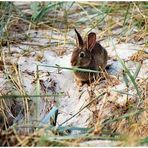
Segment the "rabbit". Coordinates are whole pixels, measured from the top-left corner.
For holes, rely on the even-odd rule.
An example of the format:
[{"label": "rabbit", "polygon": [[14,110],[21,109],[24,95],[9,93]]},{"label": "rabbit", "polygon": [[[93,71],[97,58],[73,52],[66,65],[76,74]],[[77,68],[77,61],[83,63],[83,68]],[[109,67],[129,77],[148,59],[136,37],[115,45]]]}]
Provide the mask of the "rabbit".
[{"label": "rabbit", "polygon": [[[71,66],[73,67],[80,68],[84,69],[97,70],[101,69],[104,70],[107,64],[108,56],[108,54],[105,48],[102,47],[98,41],[96,41],[96,33],[92,32],[89,33],[86,40],[84,42],[79,32],[75,29],[74,28],[76,35],[76,42],[77,46],[74,50],[71,57]],[[74,75],[76,82],[79,86],[81,86],[85,83],[87,82],[91,83],[98,74],[99,73],[87,72],[80,71],[76,70],[78,71],[74,71]]]}]

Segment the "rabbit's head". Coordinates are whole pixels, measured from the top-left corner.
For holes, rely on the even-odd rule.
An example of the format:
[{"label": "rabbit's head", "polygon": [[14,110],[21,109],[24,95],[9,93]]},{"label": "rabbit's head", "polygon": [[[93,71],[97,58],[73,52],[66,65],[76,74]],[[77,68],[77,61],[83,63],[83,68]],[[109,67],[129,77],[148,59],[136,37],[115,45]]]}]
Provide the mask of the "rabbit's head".
[{"label": "rabbit's head", "polygon": [[87,37],[86,41],[83,40],[81,36],[75,28],[76,36],[76,40],[77,46],[74,50],[72,54],[71,63],[72,66],[82,68],[88,68],[90,65],[93,57],[91,56],[93,56],[92,53],[94,46],[95,48],[96,42],[96,34],[93,32],[89,33]]}]

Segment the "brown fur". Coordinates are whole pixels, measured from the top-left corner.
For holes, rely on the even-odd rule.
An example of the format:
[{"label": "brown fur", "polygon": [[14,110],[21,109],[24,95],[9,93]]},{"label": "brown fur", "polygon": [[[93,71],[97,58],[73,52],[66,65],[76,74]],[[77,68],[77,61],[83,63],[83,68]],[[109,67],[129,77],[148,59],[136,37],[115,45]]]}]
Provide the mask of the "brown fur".
[{"label": "brown fur", "polygon": [[[106,50],[101,46],[99,42],[96,41],[96,34],[92,32],[88,34],[88,37],[86,41],[83,41],[82,37],[81,36],[76,29],[75,30],[77,37],[77,48],[73,51],[71,59],[71,65],[74,67],[88,69],[95,70],[99,70],[99,66],[101,69],[105,69],[107,63],[108,55]],[[90,81],[91,82],[97,75],[97,73],[93,73],[85,72],[76,71],[75,73],[74,71],[75,78],[78,84],[86,81]]]}]

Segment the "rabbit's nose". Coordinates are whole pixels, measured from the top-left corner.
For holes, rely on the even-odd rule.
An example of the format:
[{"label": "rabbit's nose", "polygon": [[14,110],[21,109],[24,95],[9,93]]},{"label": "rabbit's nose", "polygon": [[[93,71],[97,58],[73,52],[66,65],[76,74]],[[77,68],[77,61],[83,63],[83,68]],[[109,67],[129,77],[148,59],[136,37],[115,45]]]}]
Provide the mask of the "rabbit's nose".
[{"label": "rabbit's nose", "polygon": [[75,61],[71,61],[71,65],[74,66],[76,66],[77,62]]}]

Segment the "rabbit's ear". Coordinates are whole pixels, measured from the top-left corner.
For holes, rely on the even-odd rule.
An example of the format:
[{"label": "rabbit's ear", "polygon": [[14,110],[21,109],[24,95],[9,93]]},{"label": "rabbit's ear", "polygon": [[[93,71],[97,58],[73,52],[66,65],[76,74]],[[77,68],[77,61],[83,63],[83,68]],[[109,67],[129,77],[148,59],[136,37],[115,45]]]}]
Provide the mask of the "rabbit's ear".
[{"label": "rabbit's ear", "polygon": [[93,32],[92,32],[88,34],[87,45],[87,49],[91,51],[92,51],[92,50],[96,43],[96,34]]},{"label": "rabbit's ear", "polygon": [[81,48],[83,47],[83,40],[81,36],[76,29],[74,29],[76,33],[77,38],[76,36],[76,38],[77,46]]}]

